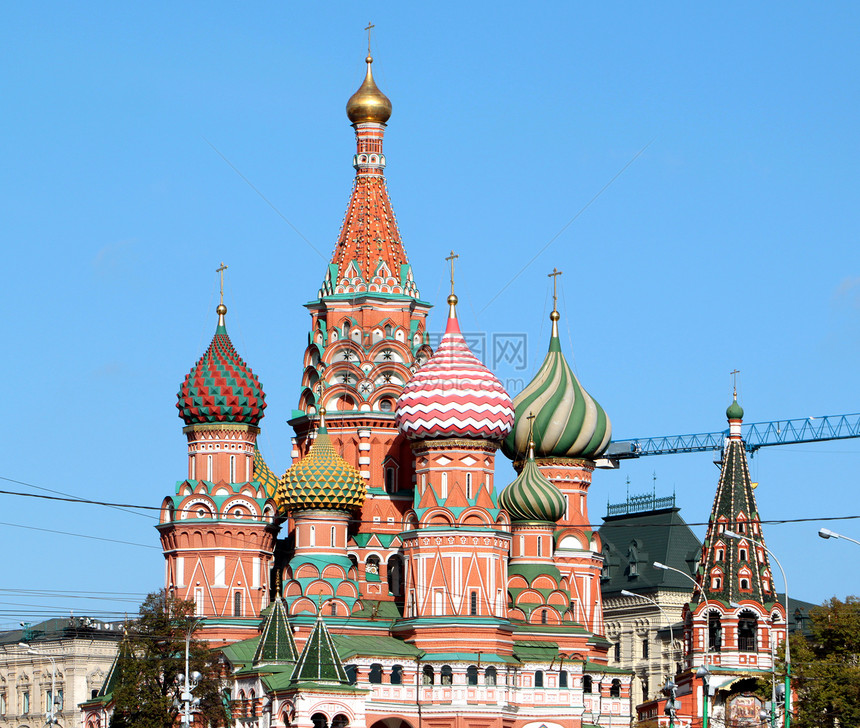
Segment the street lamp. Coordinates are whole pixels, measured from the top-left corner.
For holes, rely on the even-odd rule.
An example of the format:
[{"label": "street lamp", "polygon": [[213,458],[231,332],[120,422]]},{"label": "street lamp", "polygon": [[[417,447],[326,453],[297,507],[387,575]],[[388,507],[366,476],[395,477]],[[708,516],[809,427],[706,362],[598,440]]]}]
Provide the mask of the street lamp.
[{"label": "street lamp", "polygon": [[51,699],[45,716],[47,725],[58,724],[55,711],[55,707],[57,703],[56,688],[56,663],[53,656],[36,649],[26,642],[19,642],[18,646],[26,650],[28,654],[36,655],[48,658],[52,665],[51,692]]},{"label": "street lamp", "polygon": [[860,541],[843,535],[826,528],[821,528],[818,533],[819,536],[824,539],[828,539],[832,538],[839,539],[843,539],[854,543],[860,546]]},{"label": "street lamp", "polygon": [[710,672],[707,667],[708,657],[711,642],[709,633],[710,619],[710,604],[701,585],[691,576],[687,573],[681,570],[659,562],[653,562],[653,567],[659,569],[672,571],[681,575],[693,583],[695,589],[698,589],[705,604],[705,644],[706,648],[703,666],[697,671],[696,676],[703,680],[703,690],[704,694],[703,711],[703,728],[708,728],[708,703],[709,681]]},{"label": "street lamp", "polygon": [[[724,530],[723,534],[729,538],[741,540],[746,540],[760,547],[770,555],[778,565],[782,575],[785,587],[784,601],[785,611],[785,661],[786,665],[785,686],[784,713],[784,722],[785,728],[790,728],[790,644],[788,628],[789,611],[788,604],[788,584],[785,572],[778,558],[761,542],[739,533],[729,530]],[[830,535],[824,537],[829,539]]]},{"label": "street lamp", "polygon": [[193,633],[196,628],[206,617],[201,617],[191,621],[189,624],[185,642],[185,673],[177,676],[177,681],[183,684],[183,689],[180,695],[180,699],[183,704],[183,714],[181,721],[186,728],[190,728],[191,724],[191,714],[192,708],[196,708],[200,702],[200,698],[194,698],[192,692],[197,686],[202,677],[201,673],[196,671],[189,673],[190,667],[190,641]]}]

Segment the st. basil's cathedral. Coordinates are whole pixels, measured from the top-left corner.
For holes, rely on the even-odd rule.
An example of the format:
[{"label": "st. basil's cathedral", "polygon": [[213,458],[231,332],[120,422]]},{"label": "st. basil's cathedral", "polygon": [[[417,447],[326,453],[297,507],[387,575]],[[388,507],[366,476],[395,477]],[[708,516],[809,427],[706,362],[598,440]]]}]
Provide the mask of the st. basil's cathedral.
[{"label": "st. basil's cathedral", "polygon": [[[631,725],[631,672],[611,664],[601,599],[602,545],[588,518],[588,492],[596,461],[610,444],[610,418],[577,379],[564,357],[558,333],[559,314],[554,305],[546,357],[531,381],[513,400],[493,373],[473,354],[460,330],[451,253],[451,285],[443,337],[434,352],[429,345],[428,302],[422,299],[399,232],[386,185],[383,139],[392,104],[375,84],[368,54],[366,78],[346,106],[356,137],[355,178],[344,221],[315,299],[306,304],[311,318],[294,417],[293,464],[280,479],[268,468],[256,443],[267,403],[261,382],[232,346],[222,299],[212,343],[181,383],[177,404],[188,444],[188,472],[162,506],[158,528],[166,564],[165,588],[192,603],[203,622],[198,634],[223,656],[236,725],[272,728],[585,728]],[[745,519],[750,537],[742,553],[711,524],[698,576],[702,601],[694,597],[685,615],[686,662],[682,666],[680,710],[701,715],[702,687],[695,677],[696,655],[712,652],[717,632],[724,633],[722,666],[741,667],[730,642],[758,638],[755,654],[745,654],[743,668],[770,668],[771,628],[786,617],[775,601],[766,553],[754,545],[761,536],[743,448],[735,447],[720,483],[723,524]],[[108,725],[110,685],[106,683],[98,698],[84,705],[84,727]],[[495,456],[500,450],[519,473],[512,483],[494,483]],[[639,713],[639,720],[668,725],[653,706]],[[722,669],[719,659],[710,660],[716,682]],[[741,618],[731,610],[743,602]]]}]

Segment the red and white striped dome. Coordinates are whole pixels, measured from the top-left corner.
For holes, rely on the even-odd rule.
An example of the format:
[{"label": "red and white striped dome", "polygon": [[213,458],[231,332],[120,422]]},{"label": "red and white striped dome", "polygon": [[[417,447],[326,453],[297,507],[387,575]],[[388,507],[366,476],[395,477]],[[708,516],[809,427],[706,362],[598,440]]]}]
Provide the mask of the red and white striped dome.
[{"label": "red and white striped dome", "polygon": [[472,353],[460,331],[454,306],[452,302],[445,333],[435,353],[412,377],[405,386],[396,404],[396,422],[400,431],[410,440],[442,438],[476,438],[490,440],[503,440],[512,429],[514,412],[511,399],[497,378]]}]

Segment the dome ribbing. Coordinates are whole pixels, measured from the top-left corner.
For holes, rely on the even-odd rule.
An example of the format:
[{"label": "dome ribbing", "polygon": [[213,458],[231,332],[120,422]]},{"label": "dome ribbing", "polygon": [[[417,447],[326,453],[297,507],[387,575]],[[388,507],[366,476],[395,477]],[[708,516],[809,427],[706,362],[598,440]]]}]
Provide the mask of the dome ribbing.
[{"label": "dome ribbing", "polygon": [[186,376],[177,395],[179,415],[187,425],[214,423],[236,423],[256,426],[264,415],[265,395],[257,377],[237,353],[227,333],[224,321],[227,307],[222,304],[217,307],[219,317],[215,335],[208,349]]},{"label": "dome ribbing", "polygon": [[304,509],[319,509],[352,510],[360,508],[365,501],[367,486],[359,471],[338,455],[329,436],[323,420],[308,454],[286,471],[279,484],[276,497],[279,508],[282,512]]},{"label": "dome ribbing", "polygon": [[571,369],[562,353],[558,333],[558,311],[552,311],[552,331],[548,354],[534,378],[513,401],[516,420],[513,430],[503,443],[503,453],[512,460],[518,459],[527,449],[529,438],[528,414],[534,414],[533,436],[536,457],[550,457],[595,459],[604,452],[611,439],[611,423],[604,410],[584,389]]}]

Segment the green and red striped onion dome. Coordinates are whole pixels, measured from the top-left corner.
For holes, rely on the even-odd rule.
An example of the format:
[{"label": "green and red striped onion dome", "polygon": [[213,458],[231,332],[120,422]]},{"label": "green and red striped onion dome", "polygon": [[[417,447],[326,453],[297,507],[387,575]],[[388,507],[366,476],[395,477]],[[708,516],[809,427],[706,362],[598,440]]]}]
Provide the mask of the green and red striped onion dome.
[{"label": "green and red striped onion dome", "polygon": [[177,396],[179,415],[187,425],[215,423],[236,423],[256,426],[264,415],[265,395],[257,377],[237,353],[227,333],[224,321],[226,307],[222,304],[217,307],[219,318],[215,334],[209,347],[184,379]]},{"label": "green and red striped onion dome", "polygon": [[359,471],[337,454],[323,421],[317,432],[316,437],[307,455],[288,469],[279,482],[276,498],[280,512],[308,509],[355,510],[362,506],[366,498],[367,486]]},{"label": "green and red striped onion dome", "polygon": [[512,522],[536,521],[557,522],[565,512],[566,504],[565,498],[561,491],[542,474],[535,463],[533,451],[530,447],[529,455],[518,477],[499,494],[499,504],[510,515]]},{"label": "green and red striped onion dome", "polygon": [[584,389],[571,369],[562,353],[558,333],[558,312],[552,311],[552,333],[547,356],[532,381],[514,398],[515,420],[514,428],[504,441],[502,448],[505,455],[516,461],[526,452],[529,441],[529,415],[534,415],[533,436],[536,457],[596,459],[606,450],[611,438],[611,422],[603,409]]}]

